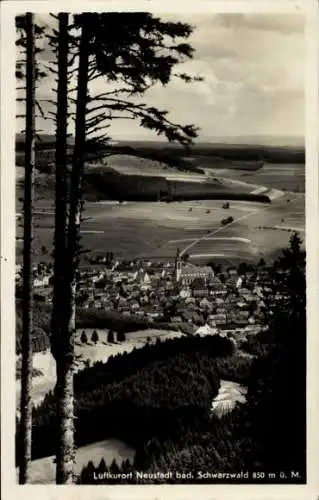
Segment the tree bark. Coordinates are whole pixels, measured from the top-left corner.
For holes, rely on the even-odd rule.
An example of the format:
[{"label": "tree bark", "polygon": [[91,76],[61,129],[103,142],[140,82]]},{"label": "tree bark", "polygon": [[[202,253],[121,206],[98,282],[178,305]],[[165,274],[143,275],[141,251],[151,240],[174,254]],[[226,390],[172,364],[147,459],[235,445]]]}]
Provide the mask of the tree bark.
[{"label": "tree bark", "polygon": [[56,131],[55,160],[55,219],[54,242],[53,306],[51,325],[51,342],[52,352],[54,357],[58,354],[59,344],[56,345],[60,336],[57,331],[61,322],[60,319],[61,312],[60,308],[63,301],[65,256],[66,246],[67,212],[67,165],[68,161],[67,148],[68,94],[68,14],[59,14],[58,57],[58,77],[57,100]]},{"label": "tree bark", "polygon": [[86,117],[88,85],[90,29],[86,20],[84,20],[82,27],[79,51],[80,57],[77,84],[76,115],[75,128],[75,141],[71,175],[70,200],[70,213],[68,229],[68,248],[70,269],[72,272],[72,282],[75,278],[75,272],[78,264],[79,256],[80,224],[83,205],[83,184],[84,172],[86,137]]},{"label": "tree bark", "polygon": [[74,351],[73,346],[70,342],[69,321],[68,312],[69,308],[67,288],[68,284],[67,259],[67,219],[68,215],[67,206],[68,202],[67,173],[68,160],[67,141],[68,106],[68,74],[69,36],[68,31],[69,15],[62,12],[59,16],[58,57],[57,121],[56,142],[56,175],[55,208],[54,261],[53,306],[51,324],[51,350],[56,362],[56,370],[57,378],[55,391],[57,403],[57,420],[58,432],[56,456],[56,484],[72,484],[74,479],[74,467],[75,453],[74,449],[73,366]]},{"label": "tree bark", "polygon": [[32,206],[33,200],[35,153],[35,35],[33,13],[26,13],[26,129],[25,152],[24,210],[24,236],[23,259],[23,313],[22,352],[21,391],[21,417],[19,431],[19,443],[21,447],[19,454],[20,461],[19,468],[19,484],[24,484],[28,482],[30,477],[32,425],[32,395],[31,397],[33,364],[32,353],[32,328],[33,320],[32,316],[33,298],[32,254],[33,224],[32,218],[33,212]]},{"label": "tree bark", "polygon": [[[66,207],[59,206],[58,194],[56,201],[59,211],[56,215],[56,251],[55,255],[56,271],[56,288],[55,307],[56,311],[52,318],[52,324],[58,325],[52,333],[54,340],[54,354],[57,365],[57,382],[56,387],[59,433],[59,440],[57,454],[56,484],[71,484],[74,480],[75,447],[74,442],[74,397],[73,382],[74,360],[75,320],[76,274],[79,258],[79,235],[82,204],[82,195],[85,143],[85,122],[87,95],[88,69],[88,51],[89,37],[86,29],[82,29],[79,52],[78,89],[77,95],[75,137],[70,186],[69,212],[67,223]],[[62,219],[65,224],[63,234],[67,236],[65,241],[58,233],[57,227],[62,227]],[[63,186],[62,169],[57,181]],[[63,189],[59,189],[60,196]],[[57,276],[62,276],[60,281]]]},{"label": "tree bark", "polygon": [[79,251],[81,215],[83,206],[83,182],[86,132],[85,128],[88,81],[89,41],[89,31],[84,25],[82,28],[79,51],[79,64],[77,84],[76,120],[75,125],[75,142],[72,163],[70,186],[70,200],[67,239],[67,275],[65,291],[66,291],[66,299],[68,326],[68,333],[70,356],[74,362],[74,345],[76,329],[75,323],[76,303],[76,273],[78,266],[80,253]]},{"label": "tree bark", "polygon": [[[83,177],[84,167],[85,141],[86,134],[85,129],[88,77],[89,39],[88,29],[83,27],[81,34],[79,53],[78,88],[76,110],[75,141],[72,164],[69,194],[69,211],[67,215],[67,203],[60,203],[61,196],[64,201],[66,197],[66,175],[67,155],[61,152],[66,150],[66,142],[58,142],[61,146],[59,161],[60,165],[57,175],[56,202],[57,211],[56,217],[55,252],[55,294],[54,311],[52,315],[52,351],[57,363],[57,381],[56,386],[58,426],[58,439],[56,479],[57,484],[66,484],[74,482],[74,465],[75,457],[74,434],[74,399],[73,382],[74,360],[75,319],[76,275],[79,259],[79,249],[80,225],[82,206]],[[66,127],[62,123],[63,110],[68,106],[65,97],[66,83],[60,97],[61,110],[61,122],[57,118],[58,134],[60,125]],[[66,39],[62,45],[62,28],[60,24],[60,38],[59,53],[63,58],[63,49],[67,53]],[[64,62],[59,58],[60,68],[59,79],[65,79],[67,71]],[[60,13],[60,23],[62,23],[62,17]],[[58,100],[60,93],[58,88]],[[64,111],[65,117],[68,112]]]},{"label": "tree bark", "polygon": [[74,437],[74,405],[73,382],[73,362],[72,357],[66,356],[62,356],[57,359],[57,382],[55,392],[57,399],[58,440],[56,458],[56,484],[72,484],[74,481],[74,466],[75,460]]}]

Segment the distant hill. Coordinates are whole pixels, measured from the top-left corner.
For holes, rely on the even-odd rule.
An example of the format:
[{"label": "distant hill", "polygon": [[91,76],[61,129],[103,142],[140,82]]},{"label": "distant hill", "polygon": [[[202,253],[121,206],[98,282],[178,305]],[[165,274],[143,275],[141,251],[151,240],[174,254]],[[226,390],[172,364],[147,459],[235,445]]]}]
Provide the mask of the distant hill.
[{"label": "distant hill", "polygon": [[[86,170],[84,181],[84,198],[88,201],[114,200],[121,201],[179,201],[209,199],[221,199],[246,200],[264,202],[271,202],[267,195],[253,194],[251,186],[247,184],[233,185],[215,178],[210,178],[203,175],[166,173],[159,168],[153,173],[135,169],[136,173],[122,172],[120,164],[113,167],[102,165],[96,165]],[[35,191],[36,201],[54,199],[54,185],[55,181],[53,172],[43,172],[36,170],[35,183]],[[17,199],[23,196],[23,177],[17,183]]]},{"label": "distant hill", "polygon": [[[36,146],[40,149],[53,148],[55,143],[55,137],[54,135],[44,134],[38,134],[36,140]],[[23,133],[18,133],[17,135],[16,133],[16,138],[15,143],[17,152],[18,151],[20,151],[24,149],[25,139],[25,137]],[[69,136],[68,141],[69,146],[73,146],[74,142],[74,138]]]},{"label": "distant hill", "polygon": [[[210,162],[215,166],[216,161],[227,160],[248,162],[246,161],[258,162],[262,160],[271,163],[305,163],[305,149],[302,144],[293,146],[287,145],[288,139],[282,138],[283,145],[270,145],[271,139],[263,138],[264,144],[257,143],[257,138],[251,138],[251,144],[244,143],[244,138],[234,138],[235,143],[230,143],[229,138],[223,142],[216,143],[196,141],[191,147],[187,149],[178,144],[158,141],[122,141],[112,142],[109,147],[103,149],[106,155],[111,151],[134,156],[144,156],[155,161],[161,161],[173,167],[187,171],[199,171],[201,164],[207,168]],[[53,135],[40,134],[36,144],[39,151],[48,151],[53,150],[55,139]],[[16,151],[22,153],[24,146],[24,138],[23,134],[17,134],[16,139]],[[69,141],[70,149],[74,143],[74,138],[70,136]],[[97,155],[96,149],[88,152],[88,155]]]},{"label": "distant hill", "polygon": [[245,161],[258,162],[262,160],[271,163],[305,163],[305,149],[302,147],[278,146],[270,146],[246,144],[230,144],[204,143],[196,142],[187,150],[176,144],[153,142],[128,141],[118,142],[112,149],[114,150],[125,147],[135,149],[142,153],[157,155],[170,155],[176,158],[191,159],[194,166],[200,167],[201,165],[206,167],[211,160],[212,165],[216,161],[224,160]]},{"label": "distant hill", "polygon": [[[227,137],[223,138],[219,137],[214,140],[210,138],[202,137],[195,140],[191,150],[204,149],[213,149],[222,147],[226,149],[231,148],[239,149],[246,148],[254,148],[258,147],[262,148],[279,149],[286,149],[303,151],[305,148],[305,143],[304,138],[298,137],[279,137],[275,138],[271,136],[263,136],[237,137]],[[170,143],[166,141],[156,140],[152,141],[144,140],[129,140],[123,140],[111,141],[111,145],[121,147],[125,146],[136,147],[145,147],[159,150],[163,148],[178,149],[184,149],[179,143]],[[39,134],[37,142],[49,145],[53,145],[55,141],[55,136],[47,134]],[[24,134],[18,133],[16,136],[16,145],[24,144]],[[74,136],[68,139],[70,145],[74,144]]]},{"label": "distant hill", "polygon": [[216,137],[214,141],[207,137],[201,137],[199,141],[195,140],[195,142],[210,144],[223,145],[233,145],[235,144],[247,147],[248,146],[259,146],[276,147],[299,148],[305,148],[305,141],[304,137],[294,136],[278,136],[276,137],[268,135],[257,135],[255,136],[244,136],[222,137]]}]

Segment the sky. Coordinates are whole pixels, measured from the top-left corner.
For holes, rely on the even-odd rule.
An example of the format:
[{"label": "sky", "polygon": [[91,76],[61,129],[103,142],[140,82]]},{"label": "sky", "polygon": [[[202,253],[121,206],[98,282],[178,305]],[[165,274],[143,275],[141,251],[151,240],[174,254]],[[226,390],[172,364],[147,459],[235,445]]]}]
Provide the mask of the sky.
[{"label": "sky", "polygon": [[[304,36],[304,17],[298,14],[219,14],[206,13],[200,15],[188,14],[170,16],[170,20],[179,20],[190,23],[195,29],[188,41],[195,49],[194,57],[180,65],[176,70],[195,76],[202,76],[205,81],[186,84],[175,77],[165,88],[157,84],[144,95],[143,101],[159,108],[169,110],[172,121],[184,124],[192,123],[199,127],[199,140],[210,141],[230,140],[237,137],[242,141],[253,142],[259,137],[279,143],[284,137],[286,142],[302,139],[304,135],[304,109],[305,105],[304,82],[305,43]],[[115,140],[157,140],[157,135],[142,128],[136,123],[129,120],[115,120],[109,130],[110,136]],[[47,78],[38,86],[37,95],[42,98],[55,98],[52,92],[53,78]],[[38,125],[44,133],[54,133],[54,124],[50,121],[39,120]],[[102,92],[106,84],[102,81],[96,81],[93,88],[97,92]],[[22,120],[17,120],[17,131],[24,127]],[[41,56],[45,59],[49,56],[45,53]],[[43,15],[40,21],[47,22]],[[22,105],[18,104],[18,114]]]}]

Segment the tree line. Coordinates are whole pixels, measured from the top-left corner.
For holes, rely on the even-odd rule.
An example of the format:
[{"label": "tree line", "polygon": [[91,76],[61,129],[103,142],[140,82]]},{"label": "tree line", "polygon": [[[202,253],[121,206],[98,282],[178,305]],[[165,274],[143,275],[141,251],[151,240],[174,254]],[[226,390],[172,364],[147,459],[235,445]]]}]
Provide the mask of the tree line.
[{"label": "tree line", "polygon": [[[153,321],[137,318],[133,315],[129,316],[124,315],[116,311],[109,311],[93,309],[86,309],[79,307],[76,310],[75,325],[77,329],[110,329],[113,333],[113,338],[115,333],[118,341],[124,341],[127,333],[134,337],[134,332],[151,328],[163,330],[167,329],[172,330],[177,329],[177,326],[171,323],[169,317],[163,317],[164,322],[160,317],[158,321]],[[36,340],[40,337],[43,338],[43,346],[49,346],[49,340],[51,328],[51,322],[52,306],[41,301],[34,300],[33,305],[33,328],[31,332],[31,341],[35,347]],[[23,304],[21,300],[16,300],[16,353],[20,354],[22,350],[21,342],[22,338],[23,314]],[[183,323],[177,325],[183,329],[185,325]]]}]

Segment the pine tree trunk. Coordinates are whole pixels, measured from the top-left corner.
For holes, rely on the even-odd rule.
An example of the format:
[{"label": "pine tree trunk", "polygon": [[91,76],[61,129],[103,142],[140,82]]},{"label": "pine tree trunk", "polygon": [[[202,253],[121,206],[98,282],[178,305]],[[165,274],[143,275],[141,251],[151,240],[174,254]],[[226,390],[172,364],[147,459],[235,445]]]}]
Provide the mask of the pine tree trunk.
[{"label": "pine tree trunk", "polygon": [[82,29],[79,52],[80,56],[78,75],[78,86],[76,114],[75,141],[71,174],[70,197],[69,216],[68,223],[66,260],[64,262],[65,275],[64,286],[64,321],[62,335],[63,340],[62,357],[57,356],[57,386],[60,432],[60,463],[57,463],[57,483],[71,483],[74,479],[73,467],[75,459],[74,434],[74,405],[73,382],[74,358],[75,324],[76,274],[79,261],[80,222],[81,218],[85,144],[85,127],[88,75],[88,50],[89,36],[86,29]]},{"label": "pine tree trunk", "polygon": [[[52,316],[52,328],[53,352],[57,365],[57,379],[56,388],[59,434],[57,457],[56,484],[65,484],[74,482],[74,464],[75,458],[74,435],[74,400],[73,381],[74,359],[75,321],[76,275],[79,259],[79,235],[82,204],[82,194],[85,146],[85,127],[88,75],[88,52],[89,36],[86,29],[82,29],[79,53],[80,57],[78,75],[78,87],[76,111],[76,122],[75,141],[72,165],[69,206],[68,225],[67,221],[66,204],[63,212],[57,195],[56,203],[59,208],[59,216],[56,212],[55,265],[56,272],[55,283],[56,290],[55,297],[55,312]],[[57,234],[57,227],[63,228],[66,239]],[[62,167],[61,172],[57,179],[63,187]],[[65,192],[61,188],[58,192],[64,196]],[[67,232],[65,229],[67,223]]]},{"label": "pine tree trunk", "polygon": [[80,56],[77,84],[76,115],[75,130],[75,141],[71,175],[70,202],[70,213],[68,229],[68,240],[69,262],[73,273],[72,278],[75,279],[75,272],[78,264],[79,256],[80,225],[83,202],[83,185],[86,141],[86,116],[88,83],[89,59],[89,41],[90,37],[89,28],[85,20],[82,27],[79,52]]},{"label": "pine tree trunk", "polygon": [[56,368],[57,378],[55,392],[57,400],[57,418],[58,434],[56,456],[56,484],[72,484],[74,479],[74,420],[73,397],[73,346],[70,342],[69,327],[69,317],[68,313],[70,305],[67,290],[68,284],[67,261],[67,198],[68,193],[67,184],[67,165],[68,161],[67,142],[68,100],[68,29],[69,15],[62,12],[59,16],[58,57],[57,121],[56,142],[56,177],[54,255],[54,265],[53,306],[51,326],[51,350],[56,362]]},{"label": "pine tree trunk", "polygon": [[56,484],[72,484],[74,481],[74,465],[75,461],[74,438],[74,406],[73,383],[73,360],[72,356],[62,356],[57,358],[57,381],[55,391],[57,399],[58,436],[56,460]]},{"label": "pine tree trunk", "polygon": [[21,393],[21,416],[19,432],[19,443],[21,447],[19,454],[20,461],[19,468],[19,484],[24,484],[29,481],[31,458],[32,402],[31,396],[33,363],[32,356],[32,311],[33,303],[32,250],[33,229],[32,210],[34,179],[35,151],[35,37],[33,13],[26,13],[26,51],[27,55],[26,66],[26,129],[25,152],[25,173],[24,196],[24,236],[23,259],[23,317],[22,348]]},{"label": "pine tree trunk", "polygon": [[61,320],[61,305],[63,302],[65,254],[66,249],[67,211],[67,166],[68,162],[67,145],[68,100],[68,14],[59,14],[58,56],[58,77],[57,100],[56,131],[55,160],[56,167],[55,176],[55,221],[54,244],[54,265],[53,288],[53,307],[51,325],[52,334],[51,335],[52,352],[54,357],[58,354],[58,344],[56,350],[55,345],[60,336],[57,332],[60,326]]}]

